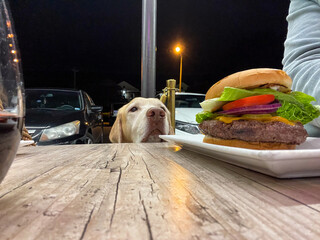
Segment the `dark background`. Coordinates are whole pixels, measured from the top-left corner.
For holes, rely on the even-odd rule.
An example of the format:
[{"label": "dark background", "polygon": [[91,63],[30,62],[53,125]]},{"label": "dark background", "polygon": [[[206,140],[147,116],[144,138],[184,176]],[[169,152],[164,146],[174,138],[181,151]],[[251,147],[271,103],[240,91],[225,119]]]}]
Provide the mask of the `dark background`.
[{"label": "dark background", "polygon": [[[77,87],[86,90],[96,103],[104,106],[107,112],[111,102],[118,101],[117,84],[124,80],[140,90],[141,84],[141,38],[142,0],[90,0],[9,0],[12,14],[21,54],[23,73],[26,87],[60,87],[73,88],[74,72],[76,68]],[[172,78],[179,80],[179,57],[173,53],[173,45],[178,42],[184,45],[183,60],[183,82],[189,85],[188,91],[205,93],[213,83],[234,72],[251,68],[263,67],[282,68],[283,44],[285,40],[287,28],[286,17],[290,0],[177,0],[173,1],[165,0],[159,0],[157,4],[157,92],[165,87],[166,80]]]}]

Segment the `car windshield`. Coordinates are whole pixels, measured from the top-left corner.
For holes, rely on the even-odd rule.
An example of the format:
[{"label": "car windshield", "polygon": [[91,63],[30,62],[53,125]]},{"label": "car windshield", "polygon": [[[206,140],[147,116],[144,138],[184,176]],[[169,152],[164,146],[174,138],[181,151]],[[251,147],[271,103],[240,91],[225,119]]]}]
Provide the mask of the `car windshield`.
[{"label": "car windshield", "polygon": [[175,98],[176,98],[175,105],[176,103],[176,108],[201,108],[200,103],[204,101],[205,100],[205,96],[197,95],[176,95]]},{"label": "car windshield", "polygon": [[65,110],[76,111],[82,108],[81,100],[79,92],[71,91],[44,90],[26,90],[26,109],[40,109],[44,108],[48,109]]}]

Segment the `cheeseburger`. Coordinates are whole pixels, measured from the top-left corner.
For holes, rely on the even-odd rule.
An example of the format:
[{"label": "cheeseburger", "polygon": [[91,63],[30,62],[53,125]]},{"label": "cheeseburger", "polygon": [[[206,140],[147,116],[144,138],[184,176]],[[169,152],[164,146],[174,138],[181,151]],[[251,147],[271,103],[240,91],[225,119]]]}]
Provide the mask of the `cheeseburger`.
[{"label": "cheeseburger", "polygon": [[320,111],[310,103],[316,99],[301,92],[291,92],[292,79],[283,71],[277,69],[261,68],[259,69],[252,69],[235,73],[224,78],[213,85],[206,94],[205,101],[200,104],[204,111],[197,114],[196,119],[199,124],[199,128],[205,135],[203,142],[221,145],[244,148],[255,149],[293,149],[298,145],[304,142],[307,137],[307,133],[303,126],[305,124],[320,116]]}]

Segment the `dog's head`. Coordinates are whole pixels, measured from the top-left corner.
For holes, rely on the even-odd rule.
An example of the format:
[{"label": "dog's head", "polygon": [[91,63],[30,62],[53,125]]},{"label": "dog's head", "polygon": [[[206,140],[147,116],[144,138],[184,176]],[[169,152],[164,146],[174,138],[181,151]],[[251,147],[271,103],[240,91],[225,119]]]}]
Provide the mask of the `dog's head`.
[{"label": "dog's head", "polygon": [[164,135],[173,134],[173,131],[170,120],[170,113],[166,107],[159,99],[153,98],[143,98],[139,97],[133,99],[133,100],[119,109],[116,120],[111,130],[109,137],[111,142],[115,143],[128,142],[161,142],[159,135]]}]

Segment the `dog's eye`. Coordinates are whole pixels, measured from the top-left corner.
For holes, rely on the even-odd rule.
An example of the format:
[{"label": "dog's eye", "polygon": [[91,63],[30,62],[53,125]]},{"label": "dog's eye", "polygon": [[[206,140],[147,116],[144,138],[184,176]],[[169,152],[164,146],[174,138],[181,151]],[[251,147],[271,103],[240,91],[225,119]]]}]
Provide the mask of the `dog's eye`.
[{"label": "dog's eye", "polygon": [[130,110],[130,112],[134,112],[138,110],[138,108],[136,107],[132,107]]}]

